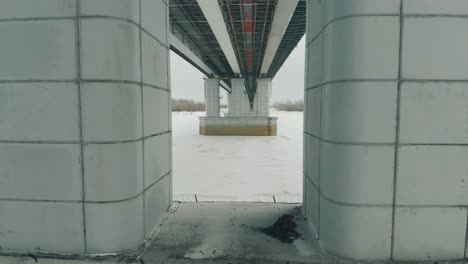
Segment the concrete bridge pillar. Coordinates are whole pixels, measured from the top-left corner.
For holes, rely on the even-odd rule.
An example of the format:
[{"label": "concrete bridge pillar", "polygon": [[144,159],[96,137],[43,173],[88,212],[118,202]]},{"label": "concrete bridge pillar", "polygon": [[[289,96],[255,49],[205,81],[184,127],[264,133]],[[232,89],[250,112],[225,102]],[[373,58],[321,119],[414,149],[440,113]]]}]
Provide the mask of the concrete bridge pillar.
[{"label": "concrete bridge pillar", "polygon": [[170,94],[168,65],[169,61],[168,24],[168,2],[161,0],[130,1],[126,0],[63,0],[25,1],[7,0],[0,3],[0,251],[69,253],[82,254],[116,253],[140,246],[171,203],[171,131],[169,106]]},{"label": "concrete bridge pillar", "polygon": [[248,96],[245,92],[244,79],[231,79],[232,87],[232,92],[229,96],[228,111],[229,116],[246,117],[246,116],[267,117],[270,115],[270,111],[271,85],[271,79],[267,78],[257,79],[257,90],[254,101],[253,108],[250,107]]},{"label": "concrete bridge pillar", "polygon": [[466,241],[468,194],[468,47],[468,1],[406,0],[309,0],[307,4],[307,77],[305,93],[306,103],[305,125],[304,196],[305,211],[325,249],[335,255],[355,259],[434,260],[443,259],[461,259],[466,257]]},{"label": "concrete bridge pillar", "polygon": [[245,91],[245,80],[238,78],[236,79],[231,79],[231,92],[228,96],[228,113],[223,117],[217,117],[209,116],[207,111],[207,117],[200,117],[200,134],[205,135],[239,135],[262,136],[271,136],[276,135],[277,131],[277,125],[276,127],[277,117],[269,117],[269,113],[271,90],[271,79],[257,79],[257,91],[252,109],[250,106],[249,99]]},{"label": "concrete bridge pillar", "polygon": [[257,106],[257,115],[262,117],[266,117],[270,116],[270,111],[271,93],[271,89],[272,87],[270,78],[263,78],[261,79],[257,79],[257,90],[256,94],[255,103]]},{"label": "concrete bridge pillar", "polygon": [[255,103],[251,110],[248,97],[245,91],[245,79],[231,79],[231,87],[232,91],[228,96],[228,116],[236,117],[247,116],[256,116],[256,109],[257,105]]},{"label": "concrete bridge pillar", "polygon": [[214,79],[210,78],[205,80],[205,94],[206,116],[209,117],[219,117],[220,115],[220,80],[218,79]]}]

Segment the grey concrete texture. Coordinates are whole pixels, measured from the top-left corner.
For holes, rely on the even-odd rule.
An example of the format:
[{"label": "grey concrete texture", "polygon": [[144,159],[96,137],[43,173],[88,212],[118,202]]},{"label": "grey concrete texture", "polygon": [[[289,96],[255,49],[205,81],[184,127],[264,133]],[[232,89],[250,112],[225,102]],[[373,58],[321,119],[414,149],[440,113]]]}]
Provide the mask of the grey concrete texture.
[{"label": "grey concrete texture", "polygon": [[[159,225],[151,242],[139,250],[120,255],[95,257],[72,256],[59,258],[50,256],[39,255],[13,256],[0,256],[0,264],[27,264],[31,263],[74,264],[103,263],[101,264],[120,263],[188,264],[207,263],[233,264],[242,263],[262,264],[337,263],[409,263],[407,262],[375,261],[358,261],[339,258],[327,253],[308,230],[308,221],[303,217],[300,204],[269,203],[215,202],[200,202],[196,203],[175,203]],[[291,216],[296,226],[289,225],[285,223],[278,225],[285,216]],[[290,242],[281,241],[283,234],[292,235],[294,230],[298,232]],[[436,263],[447,264],[466,263],[463,261],[442,261]],[[278,226],[276,230],[282,232],[266,232],[265,229]],[[434,264],[434,261],[418,261],[413,264],[428,263]]]},{"label": "grey concrete texture", "polygon": [[325,248],[337,255],[348,258],[361,259],[423,260],[466,259],[468,206],[466,187],[468,166],[468,92],[464,88],[468,82],[466,57],[468,1],[384,0],[370,1],[308,0],[307,51],[305,98],[306,106],[304,125],[304,208]]},{"label": "grey concrete texture", "polygon": [[0,1],[0,31],[3,37],[0,43],[0,149],[0,252],[93,254],[122,252],[140,246],[170,205],[172,200],[170,100],[168,26],[168,9],[166,1],[158,0],[46,0],[39,2],[27,0]]},{"label": "grey concrete texture", "polygon": [[[0,242],[2,252],[54,252],[82,254],[118,252],[141,246],[172,201],[169,59],[167,2],[160,0],[111,0],[58,0],[5,0],[0,3],[0,105],[0,213]],[[304,210],[326,250],[342,257],[361,259],[421,260],[460,259],[467,257],[467,227],[468,93],[465,87],[468,82],[468,1],[461,0],[308,0],[308,22],[304,176]],[[240,92],[229,98],[238,104],[234,115],[247,115],[246,98]],[[286,261],[304,261],[292,253],[292,247],[277,244],[280,253],[291,253]],[[256,245],[250,247],[270,257],[276,253],[261,248],[264,238],[255,236]],[[3,260],[23,263],[34,261],[34,257],[9,258]],[[268,115],[258,110],[259,105],[268,103],[269,96],[257,104],[256,115]],[[217,217],[233,208],[219,208],[214,212]],[[232,80],[237,92],[241,91],[241,80]],[[246,247],[236,252],[245,259]],[[271,88],[267,82],[263,91],[266,96]],[[153,256],[165,258],[163,253],[155,251]],[[194,216],[204,209],[191,210]]]},{"label": "grey concrete texture", "polygon": [[206,110],[206,116],[209,117],[219,117],[220,115],[220,80],[218,79],[211,78],[205,80],[204,85],[205,102]]},{"label": "grey concrete texture", "polygon": [[232,87],[231,86],[232,92],[228,96],[228,112],[225,116],[234,117],[251,117],[255,116],[260,117],[268,117],[270,113],[271,83],[271,79],[265,78],[261,78],[257,79],[257,90],[254,101],[252,110],[250,107],[250,103],[248,97],[246,93],[244,93],[245,89],[245,79],[236,78],[238,79],[231,79]]}]

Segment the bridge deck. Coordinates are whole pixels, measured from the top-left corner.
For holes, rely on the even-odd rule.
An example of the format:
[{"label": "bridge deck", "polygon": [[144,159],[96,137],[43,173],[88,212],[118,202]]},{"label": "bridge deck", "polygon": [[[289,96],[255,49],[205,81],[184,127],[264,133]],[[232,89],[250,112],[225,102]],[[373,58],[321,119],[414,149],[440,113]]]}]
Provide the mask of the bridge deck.
[{"label": "bridge deck", "polygon": [[[282,12],[278,0],[231,0],[205,1],[205,7],[219,15],[221,21],[216,21],[215,25],[224,24],[213,31],[213,22],[209,23],[210,17],[205,17],[207,11],[202,8],[196,0],[171,0],[170,5],[170,29],[172,34],[179,39],[211,69],[213,77],[224,79],[229,84],[229,79],[241,76],[246,79],[246,89],[251,100],[256,90],[255,78],[273,78],[277,73],[287,58],[305,33],[306,1],[291,1],[292,13],[289,22],[284,22],[285,30],[283,35],[271,31],[274,25],[275,15]],[[272,40],[279,37],[281,41],[276,51],[268,53],[268,45]],[[182,52],[172,45],[171,49],[185,58]],[[267,64],[266,71],[262,71],[265,61],[272,62]],[[220,32],[224,32],[226,37],[220,36]],[[195,62],[187,60],[198,68]],[[226,57],[226,48],[230,53]],[[223,43],[218,42],[221,37]]]}]

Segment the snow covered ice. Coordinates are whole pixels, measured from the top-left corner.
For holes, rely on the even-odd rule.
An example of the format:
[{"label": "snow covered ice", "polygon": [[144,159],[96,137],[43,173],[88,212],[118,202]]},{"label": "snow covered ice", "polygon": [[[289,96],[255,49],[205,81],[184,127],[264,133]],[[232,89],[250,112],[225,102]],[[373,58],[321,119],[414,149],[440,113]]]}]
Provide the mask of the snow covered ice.
[{"label": "snow covered ice", "polygon": [[303,112],[292,112],[272,111],[271,116],[278,116],[278,135],[271,137],[237,136],[205,136],[199,135],[199,116],[205,116],[205,112],[173,112],[173,162],[174,200],[181,201],[243,201],[273,202],[274,195],[276,202],[302,202],[302,164]]}]

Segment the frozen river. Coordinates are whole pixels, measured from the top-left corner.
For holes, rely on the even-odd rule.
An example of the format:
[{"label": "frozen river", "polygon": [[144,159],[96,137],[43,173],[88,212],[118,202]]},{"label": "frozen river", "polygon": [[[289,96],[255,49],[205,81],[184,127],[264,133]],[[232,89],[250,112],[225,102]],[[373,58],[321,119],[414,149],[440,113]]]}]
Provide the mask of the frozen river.
[{"label": "frozen river", "polygon": [[174,199],[181,201],[194,201],[196,194],[198,201],[259,201],[272,202],[273,198],[278,202],[302,202],[302,164],[303,112],[290,112],[272,111],[271,116],[278,116],[278,137],[216,136],[201,136],[198,132],[198,117],[203,116],[205,112],[173,112],[173,177]]}]

